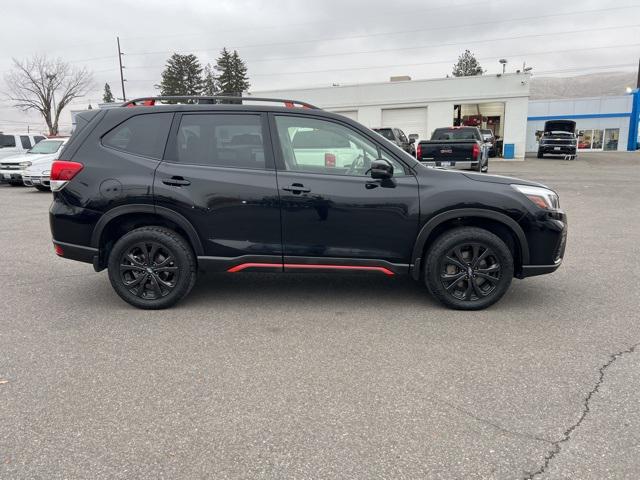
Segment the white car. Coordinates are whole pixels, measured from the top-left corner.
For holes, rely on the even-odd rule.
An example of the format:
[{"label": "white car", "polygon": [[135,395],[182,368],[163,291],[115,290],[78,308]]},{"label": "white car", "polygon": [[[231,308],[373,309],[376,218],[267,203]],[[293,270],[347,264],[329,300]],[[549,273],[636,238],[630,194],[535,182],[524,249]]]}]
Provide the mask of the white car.
[{"label": "white car", "polygon": [[3,159],[0,163],[0,176],[2,180],[15,185],[22,184],[29,186],[33,186],[41,190],[45,190],[49,189],[49,177],[51,166],[54,160],[58,158],[62,149],[68,140],[68,138],[53,138],[43,140],[25,154]]},{"label": "white car", "polygon": [[35,135],[28,133],[8,133],[0,132],[0,159],[3,159],[12,156],[24,154],[40,141],[45,139],[45,137],[41,135]]}]

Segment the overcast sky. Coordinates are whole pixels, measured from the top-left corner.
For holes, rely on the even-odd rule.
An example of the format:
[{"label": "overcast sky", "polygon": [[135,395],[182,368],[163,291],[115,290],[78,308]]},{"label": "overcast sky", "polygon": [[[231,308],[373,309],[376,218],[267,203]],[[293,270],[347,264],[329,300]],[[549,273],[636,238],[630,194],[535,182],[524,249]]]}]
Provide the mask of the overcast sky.
[{"label": "overcast sky", "polygon": [[[281,88],[384,81],[393,75],[410,75],[413,79],[447,76],[460,53],[468,47],[490,74],[502,70],[497,59],[506,58],[511,72],[525,63],[538,75],[571,75],[608,70],[634,70],[640,56],[640,0],[604,1],[510,0],[506,1],[458,0],[262,0],[82,0],[4,0],[0,36],[0,92],[5,92],[4,76],[12,67],[12,57],[24,59],[36,54],[59,57],[93,72],[95,87],[84,99],[73,102],[76,110],[101,101],[104,82],[108,82],[117,97],[121,96],[115,37],[119,35],[124,55],[126,97],[153,95],[166,59],[174,52],[196,54],[203,64],[214,62],[222,46],[237,50],[246,63],[252,91]],[[43,128],[37,116],[16,111],[2,94],[0,98],[0,130],[14,130],[31,122],[32,127]],[[62,128],[71,124],[68,110],[61,117]],[[600,71],[590,67],[608,66]]]}]

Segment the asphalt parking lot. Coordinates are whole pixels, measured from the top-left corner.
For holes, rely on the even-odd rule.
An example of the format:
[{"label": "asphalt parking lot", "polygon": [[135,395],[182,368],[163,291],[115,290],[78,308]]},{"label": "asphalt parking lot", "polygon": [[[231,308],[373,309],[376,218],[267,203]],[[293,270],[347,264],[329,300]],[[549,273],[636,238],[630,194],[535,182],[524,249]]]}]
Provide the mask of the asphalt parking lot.
[{"label": "asphalt parking lot", "polygon": [[541,181],[556,189],[569,216],[570,233],[564,266],[552,275],[515,281],[504,299],[489,310],[468,313],[446,310],[429,297],[424,287],[409,280],[372,276],[238,274],[202,276],[191,295],[172,310],[152,312],[130,308],[113,293],[105,272],[95,273],[91,266],[56,258],[51,245],[47,212],[51,194],[0,185],[2,308],[0,315],[0,478],[128,479],[133,478],[423,478],[572,479],[635,478],[640,477],[640,301],[640,154],[584,154],[575,162],[548,159],[493,163],[490,171]]}]

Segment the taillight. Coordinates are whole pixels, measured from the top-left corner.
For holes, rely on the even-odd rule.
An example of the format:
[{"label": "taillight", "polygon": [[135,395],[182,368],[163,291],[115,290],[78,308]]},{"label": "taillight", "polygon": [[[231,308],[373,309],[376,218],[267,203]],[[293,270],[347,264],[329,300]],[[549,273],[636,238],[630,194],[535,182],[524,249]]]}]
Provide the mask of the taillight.
[{"label": "taillight", "polygon": [[477,160],[479,156],[480,152],[480,148],[478,144],[476,143],[477,144],[473,144],[473,153],[472,151],[473,159],[476,160]]},{"label": "taillight", "polygon": [[61,160],[57,160],[52,163],[50,178],[50,187],[52,191],[59,191],[83,169],[83,163]]},{"label": "taillight", "polygon": [[64,256],[64,252],[61,246],[56,244],[54,244],[54,249],[55,253],[59,256]]},{"label": "taillight", "polygon": [[420,144],[418,144],[416,148],[416,157],[419,161],[421,159],[422,155],[422,148]]}]

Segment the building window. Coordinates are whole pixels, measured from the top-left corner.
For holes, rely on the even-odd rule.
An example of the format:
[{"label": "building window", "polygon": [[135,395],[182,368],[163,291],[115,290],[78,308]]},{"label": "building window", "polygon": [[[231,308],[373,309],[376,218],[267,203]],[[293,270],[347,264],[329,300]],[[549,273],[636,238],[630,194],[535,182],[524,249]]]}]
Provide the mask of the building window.
[{"label": "building window", "polygon": [[603,149],[606,151],[614,151],[618,149],[619,133],[619,129],[606,129],[604,136],[604,142]]}]

